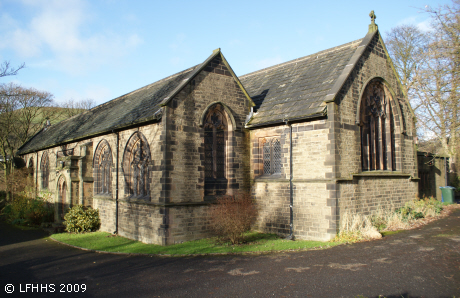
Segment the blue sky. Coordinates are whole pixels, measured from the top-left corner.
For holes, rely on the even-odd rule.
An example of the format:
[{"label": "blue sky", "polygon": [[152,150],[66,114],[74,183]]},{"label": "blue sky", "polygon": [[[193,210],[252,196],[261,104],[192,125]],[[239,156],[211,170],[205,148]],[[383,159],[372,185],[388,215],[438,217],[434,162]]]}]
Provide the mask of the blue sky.
[{"label": "blue sky", "polygon": [[427,5],[434,7],[451,3],[445,0],[329,1],[267,1],[175,1],[59,0],[0,0],[0,61],[10,61],[14,66],[26,62],[26,69],[21,70],[17,76],[1,78],[0,83],[14,82],[26,87],[32,87],[54,93],[56,103],[72,99],[79,100],[91,98],[98,104],[105,102],[202,62],[219,46],[237,75],[241,75],[266,67],[304,56],[364,37],[370,24],[369,11],[374,10],[377,17],[376,21],[383,36],[393,27],[406,23],[415,24],[425,31],[429,29],[429,16],[420,10]]}]

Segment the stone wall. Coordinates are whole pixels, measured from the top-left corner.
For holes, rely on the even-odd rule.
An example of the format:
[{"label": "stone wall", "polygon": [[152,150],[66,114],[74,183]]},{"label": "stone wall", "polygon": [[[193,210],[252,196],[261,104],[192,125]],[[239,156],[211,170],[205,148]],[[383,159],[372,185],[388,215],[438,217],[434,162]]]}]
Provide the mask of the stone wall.
[{"label": "stone wall", "polygon": [[373,176],[363,176],[356,177],[350,181],[341,181],[338,186],[340,197],[338,204],[341,218],[347,212],[350,214],[358,214],[370,215],[380,208],[389,209],[394,209],[402,207],[408,201],[416,198],[417,192],[417,184],[411,181],[408,176],[401,175],[400,177],[390,176],[383,177]]},{"label": "stone wall", "polygon": [[98,209],[101,222],[100,230],[107,232],[112,233],[116,231],[116,203],[114,199],[110,198],[94,198],[93,203],[93,208]]},{"label": "stone wall", "polygon": [[[332,121],[337,132],[335,139],[335,149],[337,153],[335,157],[335,164],[337,183],[336,189],[331,191],[330,200],[337,200],[337,222],[346,212],[353,213],[370,214],[380,207],[395,208],[401,207],[406,202],[415,198],[418,188],[416,153],[414,142],[415,130],[412,112],[393,68],[390,61],[387,57],[380,36],[376,34],[337,96],[334,106],[336,110],[334,117],[329,117],[329,111],[333,110],[328,105],[328,117]],[[390,92],[393,100],[390,104],[394,112],[394,136],[396,169],[392,171],[376,171],[363,172],[361,162],[361,145],[360,128],[357,122],[360,100],[367,85],[373,79],[379,79]]]},{"label": "stone wall", "polygon": [[[329,198],[329,175],[334,168],[328,161],[330,143],[329,134],[329,127],[326,119],[300,123],[292,123],[292,160],[293,230],[294,237],[298,239],[313,239],[330,240],[336,232],[330,232],[333,207]],[[286,236],[290,233],[290,139],[290,128],[286,125],[255,129],[251,131],[252,174],[253,184],[252,191],[259,209],[259,215],[257,223],[257,228],[262,231],[276,233]],[[263,156],[261,143],[265,138],[280,137],[282,152],[281,159],[281,173],[277,175],[264,175],[263,166]]]}]

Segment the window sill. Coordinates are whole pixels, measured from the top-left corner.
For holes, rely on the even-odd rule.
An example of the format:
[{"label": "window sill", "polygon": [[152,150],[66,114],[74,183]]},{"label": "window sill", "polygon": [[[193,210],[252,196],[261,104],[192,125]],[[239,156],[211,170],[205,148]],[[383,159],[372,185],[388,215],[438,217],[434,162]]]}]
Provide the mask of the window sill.
[{"label": "window sill", "polygon": [[108,193],[101,193],[93,195],[93,198],[100,199],[112,199],[112,194]]},{"label": "window sill", "polygon": [[262,182],[289,182],[289,179],[284,178],[281,174],[277,174],[273,175],[263,175],[255,178],[254,181],[255,183]]},{"label": "window sill", "polygon": [[356,178],[371,177],[392,178],[406,178],[411,180],[412,181],[418,181],[419,179],[418,177],[414,177],[410,174],[406,174],[398,171],[366,171],[364,172],[352,174],[351,173],[350,178],[342,178],[335,180],[338,181],[351,181],[355,179]]},{"label": "window sill", "polygon": [[382,171],[378,170],[380,171],[364,171],[360,173],[354,174],[351,175],[354,176],[358,176],[356,177],[365,176],[378,176],[378,177],[382,176],[401,177],[411,177],[411,175],[409,174],[405,174],[401,172],[397,171]]}]

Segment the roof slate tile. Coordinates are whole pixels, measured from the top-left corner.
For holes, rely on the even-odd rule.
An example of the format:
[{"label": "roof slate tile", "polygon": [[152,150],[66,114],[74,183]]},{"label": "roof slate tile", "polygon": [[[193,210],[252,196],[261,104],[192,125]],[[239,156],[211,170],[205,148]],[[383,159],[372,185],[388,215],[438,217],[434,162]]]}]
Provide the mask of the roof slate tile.
[{"label": "roof slate tile", "polygon": [[315,115],[323,116],[325,108],[321,104],[341,74],[360,44],[362,39],[337,47],[264,69],[239,77],[255,104],[255,114],[247,126],[257,126],[276,121],[281,122],[286,119]]}]

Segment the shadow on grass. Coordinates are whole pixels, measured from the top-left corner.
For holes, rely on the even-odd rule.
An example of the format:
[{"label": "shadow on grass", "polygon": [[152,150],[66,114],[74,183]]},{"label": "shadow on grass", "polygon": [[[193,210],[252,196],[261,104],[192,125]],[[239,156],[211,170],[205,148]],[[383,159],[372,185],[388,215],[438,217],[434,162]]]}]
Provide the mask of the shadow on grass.
[{"label": "shadow on grass", "polygon": [[230,242],[219,241],[217,238],[211,238],[192,241],[167,246],[163,246],[152,244],[148,244],[118,236],[113,236],[105,232],[96,232],[84,234],[71,234],[67,233],[55,234],[51,236],[55,240],[75,246],[93,250],[101,251],[125,253],[180,255],[213,254],[244,253],[260,253],[273,251],[306,249],[319,248],[324,248],[336,245],[335,243],[314,241],[293,241],[285,240],[274,234],[265,234],[254,232],[247,233],[243,243],[232,246]]}]

